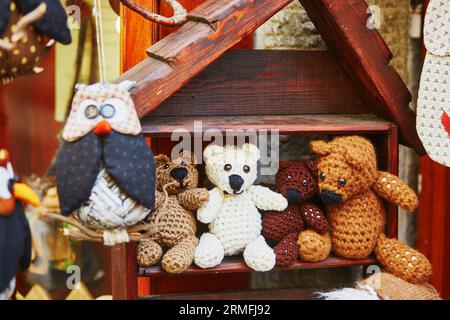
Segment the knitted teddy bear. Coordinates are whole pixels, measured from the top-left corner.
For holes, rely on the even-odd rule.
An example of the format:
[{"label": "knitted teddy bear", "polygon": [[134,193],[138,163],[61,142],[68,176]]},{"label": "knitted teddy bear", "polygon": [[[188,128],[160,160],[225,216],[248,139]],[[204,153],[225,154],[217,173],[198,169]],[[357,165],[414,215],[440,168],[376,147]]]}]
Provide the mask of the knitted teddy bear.
[{"label": "knitted teddy bear", "polygon": [[195,264],[202,268],[210,268],[220,264],[224,257],[243,253],[244,260],[249,267],[257,271],[267,271],[273,268],[275,264],[275,255],[273,251],[267,244],[261,233],[262,225],[261,216],[258,210],[274,210],[281,211],[287,208],[288,202],[281,194],[272,191],[267,187],[253,185],[257,177],[257,163],[260,157],[259,149],[254,144],[245,144],[241,147],[210,145],[204,149],[204,156],[206,172],[209,179],[216,187],[209,191],[209,202],[197,211],[197,219],[201,222],[209,225],[209,233],[204,233],[201,237],[195,252]]},{"label": "knitted teddy bear", "polygon": [[327,204],[328,213],[331,229],[332,250],[339,256],[351,259],[359,259],[366,258],[374,251],[377,258],[383,267],[392,274],[412,283],[418,283],[427,282],[431,275],[431,265],[425,256],[395,239],[388,239],[384,234],[386,214],[382,198],[399,206],[409,211],[413,211],[418,206],[418,199],[414,192],[410,189],[397,177],[388,173],[378,171],[374,147],[367,139],[357,136],[336,137],[332,142],[318,141],[311,141],[312,152],[318,153],[319,187],[322,200]]},{"label": "knitted teddy bear", "polygon": [[207,189],[197,188],[198,182],[198,172],[194,164],[193,155],[190,155],[191,161],[187,164],[187,156],[183,152],[178,159],[173,161],[165,155],[156,156],[156,178],[157,182],[156,201],[156,210],[148,219],[149,224],[157,224],[157,234],[155,240],[145,240],[138,243],[137,258],[138,264],[143,267],[151,266],[157,263],[161,257],[164,249],[169,249],[162,258],[162,268],[169,273],[177,273],[185,271],[192,263],[194,256],[194,252],[198,242],[196,235],[197,227],[193,211],[208,202],[209,195]]},{"label": "knitted teddy bear", "polygon": [[288,266],[297,261],[298,257],[305,261],[320,261],[325,259],[329,254],[331,250],[331,243],[328,231],[329,227],[328,223],[323,213],[320,208],[310,201],[316,195],[318,195],[317,172],[317,167],[313,161],[309,160],[305,162],[297,161],[281,161],[279,164],[279,170],[276,177],[276,183],[278,191],[289,200],[289,205],[287,209],[282,212],[266,212],[263,217],[263,234],[267,239],[277,243],[274,249],[276,257],[276,264],[280,266]]}]

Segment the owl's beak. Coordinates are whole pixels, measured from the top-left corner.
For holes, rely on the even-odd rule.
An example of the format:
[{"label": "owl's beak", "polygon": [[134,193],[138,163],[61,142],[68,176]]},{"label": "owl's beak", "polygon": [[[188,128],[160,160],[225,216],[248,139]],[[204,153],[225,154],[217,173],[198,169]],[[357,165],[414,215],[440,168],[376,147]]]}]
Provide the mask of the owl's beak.
[{"label": "owl's beak", "polygon": [[40,202],[39,198],[35,192],[28,186],[26,184],[20,183],[15,183],[13,187],[13,193],[15,198],[21,201],[37,207],[40,206]]},{"label": "owl's beak", "polygon": [[93,131],[97,136],[105,136],[109,134],[112,130],[112,128],[108,121],[107,120],[103,120],[97,124]]}]

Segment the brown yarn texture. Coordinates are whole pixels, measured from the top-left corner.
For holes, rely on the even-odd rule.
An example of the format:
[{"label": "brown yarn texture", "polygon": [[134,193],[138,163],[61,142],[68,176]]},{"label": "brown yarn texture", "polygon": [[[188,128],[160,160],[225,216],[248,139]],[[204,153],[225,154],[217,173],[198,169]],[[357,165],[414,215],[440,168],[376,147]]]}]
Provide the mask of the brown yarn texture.
[{"label": "brown yarn texture", "polygon": [[391,274],[385,272],[381,272],[373,275],[359,283],[361,285],[367,285],[373,288],[380,298],[384,300],[442,300],[437,291],[429,284],[412,284]]},{"label": "brown yarn texture", "polygon": [[[304,162],[295,160],[289,160],[279,162],[279,170],[276,177],[277,189],[280,193],[290,201],[289,206],[283,212],[273,211],[269,211],[264,214],[262,222],[263,230],[263,234],[267,239],[276,243],[274,250],[276,257],[276,265],[281,266],[288,266],[296,262],[299,256],[303,261],[317,261],[324,260],[330,252],[331,247],[324,239],[328,236],[329,224],[322,210],[310,200],[318,194],[317,177],[317,166],[311,161]],[[308,229],[310,237],[302,237],[301,232]],[[297,193],[297,199],[293,200],[288,196],[293,192]]]},{"label": "brown yarn texture", "polygon": [[[198,240],[195,236],[197,231],[196,220],[192,211],[196,210],[202,206],[208,201],[209,197],[208,191],[203,188],[197,188],[198,180],[198,172],[194,165],[186,163],[183,159],[183,155],[180,155],[180,159],[172,161],[165,155],[156,156],[157,194],[156,201],[159,206],[149,217],[148,223],[153,224],[158,224],[158,231],[155,241],[142,241],[138,246],[137,258],[139,266],[148,267],[157,263],[162,255],[162,268],[166,271],[172,273],[184,272],[192,263]],[[183,168],[187,170],[186,176],[180,182],[171,175],[172,169]],[[165,196],[162,191],[163,187],[167,185],[168,199],[164,202]],[[163,255],[166,250],[168,251]]]},{"label": "brown yarn texture", "polygon": [[431,266],[428,260],[417,251],[399,242],[395,239],[387,239],[383,234],[385,226],[386,214],[382,198],[408,210],[414,210],[418,204],[417,196],[399,178],[384,172],[378,172],[374,147],[367,139],[357,136],[336,137],[332,142],[318,141],[311,142],[311,150],[319,155],[318,161],[319,177],[319,188],[321,192],[327,191],[341,197],[341,202],[327,205],[328,217],[331,227],[331,239],[333,251],[338,255],[346,258],[355,259],[367,258],[375,249],[376,256],[385,269],[404,280],[414,283],[428,282],[431,276]]}]

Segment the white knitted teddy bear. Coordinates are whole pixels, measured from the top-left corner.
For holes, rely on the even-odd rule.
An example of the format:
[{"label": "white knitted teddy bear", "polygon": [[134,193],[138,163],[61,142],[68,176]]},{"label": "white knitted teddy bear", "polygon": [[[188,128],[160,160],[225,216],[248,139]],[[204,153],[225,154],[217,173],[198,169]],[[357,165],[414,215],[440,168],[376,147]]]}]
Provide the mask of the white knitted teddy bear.
[{"label": "white knitted teddy bear", "polygon": [[209,201],[197,211],[197,217],[200,222],[209,224],[209,232],[202,235],[195,253],[194,263],[201,268],[211,268],[221,263],[224,257],[238,254],[243,252],[244,259],[247,265],[257,271],[267,271],[273,268],[275,264],[275,255],[272,249],[267,244],[261,233],[262,226],[260,214],[257,209],[281,211],[287,208],[288,202],[282,195],[272,191],[266,187],[253,185],[257,177],[257,163],[260,157],[259,149],[254,144],[245,144],[241,147],[210,145],[204,150],[204,158],[206,165],[206,172],[209,179],[216,187],[209,191]]}]

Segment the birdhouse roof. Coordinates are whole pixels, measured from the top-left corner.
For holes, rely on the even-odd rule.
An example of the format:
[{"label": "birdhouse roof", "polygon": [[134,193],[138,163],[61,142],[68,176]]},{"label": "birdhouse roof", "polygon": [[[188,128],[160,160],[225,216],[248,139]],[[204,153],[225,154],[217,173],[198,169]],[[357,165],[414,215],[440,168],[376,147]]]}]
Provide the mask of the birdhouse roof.
[{"label": "birdhouse roof", "polygon": [[[238,43],[276,13],[289,4],[292,0],[208,0],[193,10],[192,15],[203,17],[202,21],[190,21],[150,47],[147,52],[149,57],[122,75],[117,81],[128,79],[137,81],[137,86],[133,93],[138,113],[142,118],[176,92],[233,46]],[[390,64],[392,54],[385,42],[375,29],[368,27],[368,8],[364,0],[299,0],[318,31],[368,105],[371,112],[398,125],[401,143],[412,148],[419,154],[425,153],[415,127],[416,114],[408,107],[412,96],[400,76]]]}]

